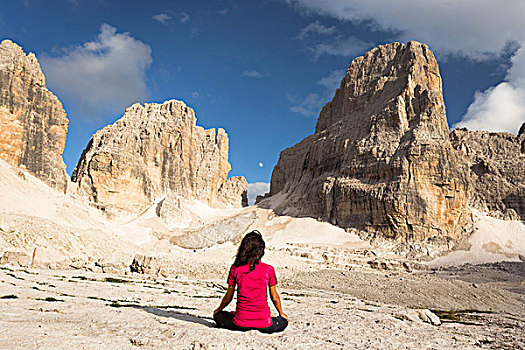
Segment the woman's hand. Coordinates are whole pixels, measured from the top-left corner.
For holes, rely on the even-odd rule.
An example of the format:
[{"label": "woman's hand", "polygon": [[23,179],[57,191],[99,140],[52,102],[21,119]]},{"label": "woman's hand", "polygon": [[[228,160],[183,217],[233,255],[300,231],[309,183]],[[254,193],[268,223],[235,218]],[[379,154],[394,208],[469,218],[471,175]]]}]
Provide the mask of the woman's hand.
[{"label": "woman's hand", "polygon": [[288,316],[283,312],[281,304],[281,301],[277,291],[275,285],[269,287],[270,294],[270,298],[279,313],[279,317],[280,316],[284,318],[288,321]]},{"label": "woman's hand", "polygon": [[218,309],[214,310],[213,314],[215,315],[216,314],[221,311],[222,311],[222,308],[216,308]]}]

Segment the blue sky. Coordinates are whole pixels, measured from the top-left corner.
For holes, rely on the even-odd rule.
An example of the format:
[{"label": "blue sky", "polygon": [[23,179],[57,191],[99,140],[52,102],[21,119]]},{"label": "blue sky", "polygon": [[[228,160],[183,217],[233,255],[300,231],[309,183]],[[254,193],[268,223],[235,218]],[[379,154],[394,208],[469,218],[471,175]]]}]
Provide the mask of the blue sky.
[{"label": "blue sky", "polygon": [[250,183],[268,182],[281,150],[294,144],[313,132],[318,112],[332,97],[350,61],[376,45],[396,41],[419,40],[428,43],[437,56],[442,73],[449,125],[515,132],[525,119],[525,54],[520,46],[525,39],[525,5],[518,1],[467,0],[463,1],[350,0],[188,1],[27,0],[23,1],[0,1],[0,38],[12,40],[37,55],[46,74],[48,88],[60,98],[68,114],[70,126],[64,157],[70,174],[93,132],[121,117],[126,107],[135,102],[162,102],[168,99],[181,99],[196,111],[198,125],[205,127],[224,127],[230,136],[231,176],[244,175]]}]

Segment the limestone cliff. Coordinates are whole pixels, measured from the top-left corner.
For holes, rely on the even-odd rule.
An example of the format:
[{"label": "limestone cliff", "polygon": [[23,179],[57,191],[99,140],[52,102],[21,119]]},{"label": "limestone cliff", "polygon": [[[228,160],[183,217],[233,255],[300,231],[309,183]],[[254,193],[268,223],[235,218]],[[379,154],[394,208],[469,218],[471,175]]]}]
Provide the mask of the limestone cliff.
[{"label": "limestone cliff", "polygon": [[314,133],[296,145],[282,151],[272,175],[270,196],[276,196],[271,200],[265,200],[260,204],[274,207],[277,212],[297,216],[309,216],[325,220],[342,227],[355,227],[375,232],[387,237],[405,240],[445,239],[461,236],[463,225],[471,220],[467,209],[468,171],[460,162],[450,142],[438,65],[433,54],[426,45],[413,41],[406,44],[394,43],[377,47],[352,61],[332,101],[325,105],[320,113]]},{"label": "limestone cliff", "polygon": [[196,125],[196,119],[193,110],[180,101],[171,100],[160,104],[135,104],[127,109],[122,118],[94,134],[83,153],[72,175],[72,181],[77,182],[81,190],[88,194],[92,202],[111,215],[126,213],[137,214],[153,204],[157,200],[167,195],[188,199],[198,199],[213,206],[220,205],[240,206],[242,194],[246,191],[246,186],[229,186],[228,194],[217,195],[222,185],[228,184],[227,177],[231,167],[228,161],[228,136],[222,128],[206,130]]},{"label": "limestone cliff", "polygon": [[462,154],[470,170],[470,182],[469,201],[472,206],[499,218],[525,220],[525,122],[517,136],[504,132],[472,131],[465,129],[456,129],[450,135],[453,146]]},{"label": "limestone cliff", "polygon": [[44,75],[34,54],[30,52],[27,56],[18,45],[8,40],[3,40],[0,45],[0,158],[12,165],[25,168],[49,185],[61,191],[65,191],[67,187],[68,177],[62,157],[68,129],[68,121],[62,105],[58,98],[46,88]]}]

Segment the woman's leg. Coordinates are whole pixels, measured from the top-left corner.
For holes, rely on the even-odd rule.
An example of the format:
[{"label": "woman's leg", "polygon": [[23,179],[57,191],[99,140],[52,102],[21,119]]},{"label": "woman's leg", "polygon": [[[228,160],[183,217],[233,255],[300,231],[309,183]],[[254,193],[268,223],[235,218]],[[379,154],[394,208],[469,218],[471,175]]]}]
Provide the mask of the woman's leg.
[{"label": "woman's leg", "polygon": [[271,333],[282,332],[288,325],[288,321],[284,318],[280,316],[276,317],[272,317],[272,325],[268,327],[257,329],[261,332],[266,333]]},{"label": "woman's leg", "polygon": [[221,311],[217,313],[213,315],[213,317],[217,325],[217,327],[224,328],[231,330],[242,331],[248,331],[254,329],[252,328],[241,327],[233,324],[234,312]]},{"label": "woman's leg", "polygon": [[213,315],[214,320],[216,323],[218,327],[223,328],[231,329],[235,329],[235,326],[233,322],[234,314],[235,313],[225,311],[221,311]]}]

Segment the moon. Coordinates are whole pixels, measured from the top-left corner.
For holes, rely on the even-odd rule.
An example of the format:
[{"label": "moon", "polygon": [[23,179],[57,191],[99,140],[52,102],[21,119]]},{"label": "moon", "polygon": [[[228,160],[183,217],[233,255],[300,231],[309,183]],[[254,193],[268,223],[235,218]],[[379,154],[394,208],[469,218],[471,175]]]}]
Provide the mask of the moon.
[{"label": "moon", "polygon": [[264,165],[262,162],[259,162],[258,165],[261,169]]}]

